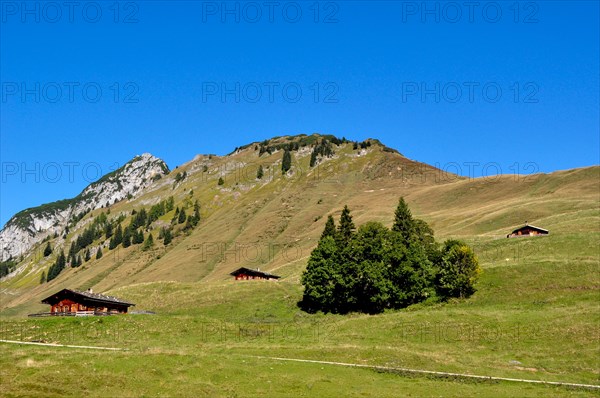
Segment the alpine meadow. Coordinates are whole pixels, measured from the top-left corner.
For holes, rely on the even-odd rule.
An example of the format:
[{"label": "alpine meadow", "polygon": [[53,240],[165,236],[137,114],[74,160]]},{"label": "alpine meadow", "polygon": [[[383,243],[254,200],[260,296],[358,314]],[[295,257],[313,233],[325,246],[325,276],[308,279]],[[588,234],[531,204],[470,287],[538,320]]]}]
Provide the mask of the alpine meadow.
[{"label": "alpine meadow", "polygon": [[[408,395],[427,396],[441,388],[446,396],[594,396],[598,377],[598,244],[600,240],[598,198],[599,166],[544,174],[464,178],[409,159],[373,138],[360,143],[317,134],[279,137],[238,147],[229,156],[201,155],[171,171],[152,155],[139,156],[72,199],[22,211],[9,220],[0,237],[4,243],[0,338],[22,344],[1,343],[2,392],[6,396],[181,396],[327,396],[396,395],[399,388]],[[100,292],[135,304],[129,314],[104,317],[26,317],[49,309],[41,300],[63,289]],[[506,239],[506,235],[528,219],[551,230],[547,236]],[[279,280],[236,280],[229,274],[242,266],[282,276]],[[68,376],[55,383],[56,374],[72,367],[85,376],[85,383]],[[21,229],[30,240],[13,241]],[[511,381],[506,379],[555,382],[551,384]],[[60,344],[48,346],[25,343]]]},{"label": "alpine meadow", "polygon": [[241,1],[237,0],[97,1],[0,0],[0,398],[242,397],[329,398],[479,398],[600,397],[600,0],[439,1],[383,0]]}]

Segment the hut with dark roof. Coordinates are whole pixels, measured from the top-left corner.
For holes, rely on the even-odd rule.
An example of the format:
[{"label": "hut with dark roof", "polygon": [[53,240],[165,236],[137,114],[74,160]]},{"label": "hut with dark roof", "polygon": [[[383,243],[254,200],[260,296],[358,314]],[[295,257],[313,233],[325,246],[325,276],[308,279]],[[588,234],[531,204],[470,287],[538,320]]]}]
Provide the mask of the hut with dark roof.
[{"label": "hut with dark roof", "polygon": [[253,269],[242,267],[229,274],[235,277],[235,280],[276,280],[280,278],[280,276],[275,275],[265,272],[259,270],[261,269]]},{"label": "hut with dark roof", "polygon": [[50,312],[45,315],[65,316],[88,315],[102,315],[123,314],[128,312],[128,307],[136,305],[111,296],[95,293],[91,290],[85,291],[80,291],[68,289],[64,289],[42,300],[41,303],[50,305]]},{"label": "hut with dark roof", "polygon": [[516,237],[533,236],[548,235],[549,231],[545,229],[531,225],[530,226],[526,221],[525,225],[516,229],[506,236],[509,238]]}]

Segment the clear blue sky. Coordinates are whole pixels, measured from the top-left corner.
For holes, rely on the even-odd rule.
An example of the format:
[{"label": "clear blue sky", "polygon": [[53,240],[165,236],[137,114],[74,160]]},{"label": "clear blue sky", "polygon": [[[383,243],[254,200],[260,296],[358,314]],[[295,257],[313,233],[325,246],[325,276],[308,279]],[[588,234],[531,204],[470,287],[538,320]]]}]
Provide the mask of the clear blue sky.
[{"label": "clear blue sky", "polygon": [[383,1],[281,2],[272,8],[263,2],[226,2],[185,1],[81,2],[72,8],[62,3],[1,1],[0,66],[2,89],[0,121],[2,166],[0,226],[21,209],[77,195],[90,181],[146,151],[164,159],[171,169],[201,153],[226,154],[239,145],[277,135],[322,132],[358,140],[375,137],[413,159],[448,168],[458,164],[463,175],[538,171],[544,172],[599,164],[599,7],[597,1],[481,2],[472,9],[460,2],[420,2]]}]

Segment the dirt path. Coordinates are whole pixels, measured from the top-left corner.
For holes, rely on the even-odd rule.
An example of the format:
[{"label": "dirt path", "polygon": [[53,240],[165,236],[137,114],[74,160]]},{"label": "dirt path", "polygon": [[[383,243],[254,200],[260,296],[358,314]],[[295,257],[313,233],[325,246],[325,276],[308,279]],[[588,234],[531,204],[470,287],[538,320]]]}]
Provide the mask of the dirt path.
[{"label": "dirt path", "polygon": [[34,342],[28,342],[8,340],[4,340],[0,339],[0,343],[6,343],[24,345],[33,345],[42,346],[61,347],[73,348],[90,349],[102,350],[117,351],[124,351],[127,349],[121,348],[106,347],[88,346],[69,345],[61,344],[48,343]]},{"label": "dirt path", "polygon": [[441,378],[455,378],[514,382],[537,384],[574,387],[590,389],[596,390],[600,390],[600,385],[560,382],[511,378],[454,373],[414,369],[371,365],[336,362],[305,359],[275,357],[255,356],[251,356],[257,358],[281,361],[299,362],[320,364],[371,369],[386,372],[437,376]]}]

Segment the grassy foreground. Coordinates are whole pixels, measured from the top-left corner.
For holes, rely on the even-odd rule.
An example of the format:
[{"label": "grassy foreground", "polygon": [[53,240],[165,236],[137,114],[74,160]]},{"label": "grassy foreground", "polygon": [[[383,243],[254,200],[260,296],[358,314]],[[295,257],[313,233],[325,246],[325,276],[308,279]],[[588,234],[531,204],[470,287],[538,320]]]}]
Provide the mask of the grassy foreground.
[{"label": "grassy foreground", "polygon": [[[509,383],[444,381],[422,378],[401,377],[388,373],[316,364],[286,363],[238,355],[223,349],[198,350],[195,354],[157,350],[153,352],[104,353],[62,349],[45,349],[24,347],[7,351],[4,345],[2,351],[2,366],[7,366],[6,360],[14,370],[3,375],[3,396],[46,396],[136,397],[145,396],[348,396],[354,397],[363,396],[393,397],[402,396],[441,396],[454,397],[477,396],[509,397],[568,396],[575,397],[594,396],[588,392],[573,390],[562,387],[524,386]],[[65,361],[57,360],[58,356],[65,357],[73,366],[69,376],[64,368]]]},{"label": "grassy foreground", "polygon": [[[29,319],[4,317],[0,325],[0,339],[124,348],[128,351],[99,351],[71,348],[27,346],[0,344],[1,396],[406,396],[524,396],[598,396],[598,391],[508,382],[482,382],[414,376],[323,364],[284,362],[260,357],[286,357],[539,380],[592,384],[600,384],[599,285],[597,250],[600,234],[593,232],[525,239],[482,240],[472,242],[479,253],[484,272],[472,299],[441,304],[422,304],[399,311],[373,316],[356,314],[346,316],[303,313],[295,306],[303,291],[297,282],[159,282],[139,284],[116,289],[112,293],[137,303],[136,309],[153,309],[158,315],[132,315],[102,318]],[[551,250],[557,247],[569,248],[558,253]]]}]

